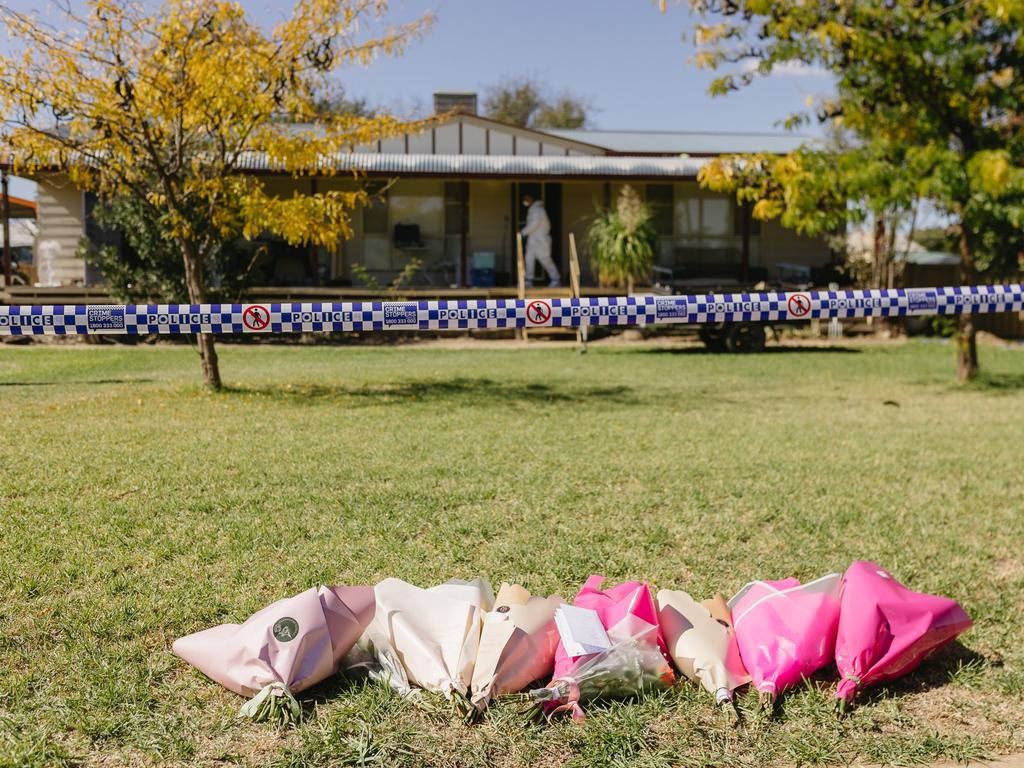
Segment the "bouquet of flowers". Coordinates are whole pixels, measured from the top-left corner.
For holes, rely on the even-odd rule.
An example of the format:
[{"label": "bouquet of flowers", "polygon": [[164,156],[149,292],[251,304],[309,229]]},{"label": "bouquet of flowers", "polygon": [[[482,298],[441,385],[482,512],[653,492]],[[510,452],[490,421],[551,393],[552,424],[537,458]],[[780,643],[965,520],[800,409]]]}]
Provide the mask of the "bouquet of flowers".
[{"label": "bouquet of flowers", "polygon": [[241,709],[238,715],[256,720],[270,720],[284,724],[301,719],[301,708],[293,695],[335,674],[342,657],[351,649],[374,615],[374,600],[372,587],[322,586],[276,602],[254,614],[241,624],[224,624],[183,637],[172,643],[173,652],[231,691],[252,698]]},{"label": "bouquet of flowers", "polygon": [[710,693],[715,696],[716,704],[722,705],[732,701],[732,691],[751,680],[742,662],[729,609],[722,595],[699,603],[683,591],[660,590],[657,595],[660,625],[665,636],[670,654],[677,667],[689,680],[700,683]]},{"label": "bouquet of flowers", "polygon": [[604,650],[576,658],[569,668],[543,688],[531,690],[528,694],[531,704],[527,711],[529,719],[537,719],[545,715],[550,718],[561,712],[569,712],[575,721],[585,719],[582,704],[602,699],[625,698],[650,690],[668,687],[674,683],[674,676],[669,664],[659,649],[657,641],[657,625],[648,625],[637,630],[636,634],[612,643]]},{"label": "bouquet of flowers", "polygon": [[773,704],[780,693],[831,662],[834,653],[839,614],[840,575],[836,572],[802,585],[795,577],[773,582],[759,581],[748,583],[729,601],[742,660],[762,698],[763,705]]},{"label": "bouquet of flowers", "polygon": [[406,695],[416,688],[442,693],[451,699],[453,694],[464,697],[468,692],[478,651],[483,616],[492,606],[495,595],[485,579],[466,581],[454,579],[427,590],[390,577],[374,586],[375,615],[347,664],[347,668],[366,667],[372,677],[386,681],[396,691]]},{"label": "bouquet of flowers", "polygon": [[872,562],[859,561],[852,564],[843,577],[840,613],[835,651],[835,660],[841,677],[836,692],[840,713],[854,699],[858,691],[867,686],[894,679],[912,671],[930,654],[970,628],[972,621],[958,603],[950,598],[914,592],[898,582],[884,569]]},{"label": "bouquet of flowers", "polygon": [[554,620],[555,611],[562,601],[557,595],[547,598],[532,595],[520,586],[503,583],[496,598],[494,609],[485,614],[478,652],[473,670],[471,704],[480,713],[495,696],[519,692],[533,682],[551,674],[553,668],[555,651],[559,640]]},{"label": "bouquet of flowers", "polygon": [[584,717],[579,703],[600,698],[631,696],[649,687],[671,685],[674,680],[659,627],[657,610],[647,582],[628,582],[606,590],[601,589],[604,577],[592,574],[578,593],[572,606],[561,606],[554,614],[560,640],[556,651],[553,679],[549,685],[530,694],[535,707],[530,714],[535,714],[538,707],[549,715],[570,710],[575,720]]}]

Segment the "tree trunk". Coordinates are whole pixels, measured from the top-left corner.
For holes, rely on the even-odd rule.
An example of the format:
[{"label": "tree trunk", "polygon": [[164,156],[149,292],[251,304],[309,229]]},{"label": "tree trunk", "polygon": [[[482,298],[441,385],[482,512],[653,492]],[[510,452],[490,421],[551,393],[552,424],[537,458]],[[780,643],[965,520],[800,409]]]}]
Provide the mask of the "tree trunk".
[{"label": "tree trunk", "polygon": [[[194,304],[203,304],[207,295],[201,259],[194,243],[184,238],[181,243],[181,250],[184,264],[186,284],[190,302]],[[213,390],[219,390],[222,386],[214,335],[209,333],[196,333],[197,343],[200,356],[205,386]]]},{"label": "tree trunk", "polygon": [[[957,375],[959,380],[964,381],[972,379],[979,373],[976,337],[976,330],[972,313],[965,311],[957,316],[958,322],[958,331],[956,339],[957,359]],[[973,253],[966,229],[962,223],[959,243],[960,259],[960,276],[962,285],[972,285],[975,280],[975,274]]]},{"label": "tree trunk", "polygon": [[885,245],[886,225],[886,220],[883,214],[878,213],[875,220],[873,243],[872,288],[884,288],[885,262],[886,249]]}]

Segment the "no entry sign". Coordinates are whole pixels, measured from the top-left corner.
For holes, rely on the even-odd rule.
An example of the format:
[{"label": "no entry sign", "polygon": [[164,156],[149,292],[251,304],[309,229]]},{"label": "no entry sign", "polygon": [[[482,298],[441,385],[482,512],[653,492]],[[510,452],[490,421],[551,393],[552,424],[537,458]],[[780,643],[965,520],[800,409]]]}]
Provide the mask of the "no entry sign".
[{"label": "no entry sign", "polygon": [[536,300],[529,303],[526,310],[526,318],[528,323],[532,325],[544,325],[551,319],[551,305],[546,301]]},{"label": "no entry sign", "polygon": [[268,309],[260,305],[252,305],[245,309],[242,316],[243,323],[248,330],[253,331],[261,331],[266,329],[270,322],[270,313]]}]

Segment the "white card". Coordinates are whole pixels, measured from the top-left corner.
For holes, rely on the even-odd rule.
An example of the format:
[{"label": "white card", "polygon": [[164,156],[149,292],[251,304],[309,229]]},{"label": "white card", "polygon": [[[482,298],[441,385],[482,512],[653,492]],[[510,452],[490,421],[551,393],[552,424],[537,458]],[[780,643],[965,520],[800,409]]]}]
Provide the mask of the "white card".
[{"label": "white card", "polygon": [[573,658],[608,650],[612,644],[604,628],[596,611],[564,604],[555,611],[556,626],[567,655]]}]

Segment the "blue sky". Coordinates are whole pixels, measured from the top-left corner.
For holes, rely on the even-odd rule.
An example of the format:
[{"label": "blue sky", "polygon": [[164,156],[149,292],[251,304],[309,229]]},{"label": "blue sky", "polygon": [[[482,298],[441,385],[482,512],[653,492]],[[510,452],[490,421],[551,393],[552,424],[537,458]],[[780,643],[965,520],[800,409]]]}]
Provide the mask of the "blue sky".
[{"label": "blue sky", "polygon": [[[812,69],[795,69],[769,77],[736,94],[714,98],[706,94],[712,75],[687,62],[694,49],[682,39],[694,23],[684,4],[671,4],[664,14],[652,0],[392,0],[387,20],[396,23],[416,18],[432,10],[438,20],[424,40],[413,43],[402,57],[380,59],[369,68],[344,69],[339,76],[348,93],[400,112],[429,108],[434,90],[483,91],[503,78],[527,75],[538,78],[554,92],[565,90],[586,98],[593,107],[593,128],[618,129],[766,132],[783,131],[776,124],[790,113],[803,108],[806,97],[829,91],[830,78]],[[288,0],[242,0],[242,5],[262,23],[269,25],[287,15],[292,5]],[[9,3],[26,11],[40,6],[39,0],[17,0]],[[15,183],[11,194],[32,195],[31,184]],[[43,11],[52,22],[59,22],[59,16]]]}]

